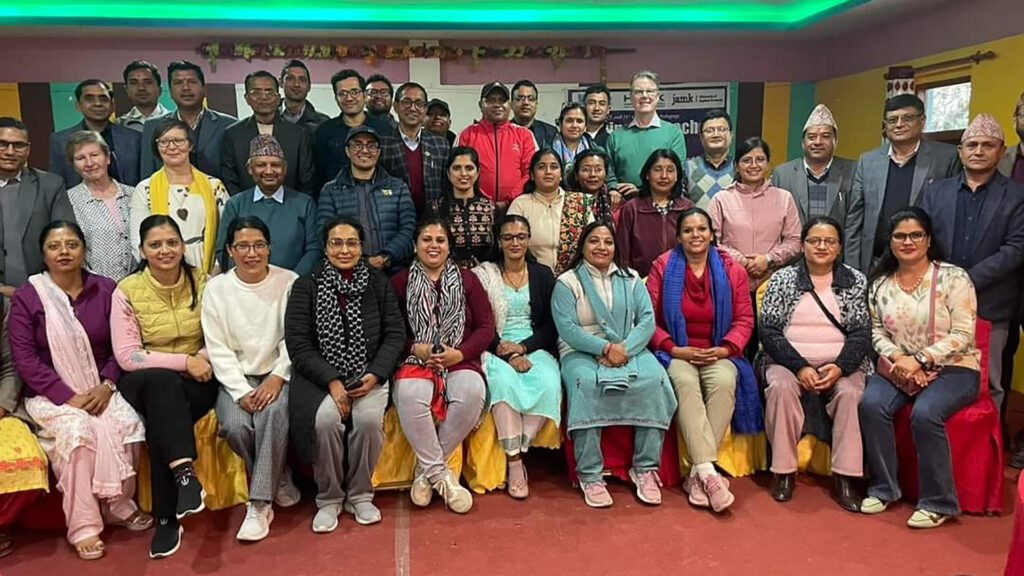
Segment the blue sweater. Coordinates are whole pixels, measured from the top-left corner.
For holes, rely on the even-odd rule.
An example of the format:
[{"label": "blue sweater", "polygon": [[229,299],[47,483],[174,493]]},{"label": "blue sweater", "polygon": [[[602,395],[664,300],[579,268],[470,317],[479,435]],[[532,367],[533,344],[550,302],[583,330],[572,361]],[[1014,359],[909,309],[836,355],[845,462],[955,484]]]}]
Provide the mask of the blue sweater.
[{"label": "blue sweater", "polygon": [[224,251],[227,229],[232,220],[241,216],[254,216],[260,218],[269,228],[271,235],[271,248],[269,260],[271,264],[294,271],[301,276],[312,272],[322,255],[316,216],[316,204],[309,195],[285,188],[283,205],[270,197],[254,201],[254,187],[231,197],[225,205],[220,221],[217,239],[218,257],[222,269],[226,270],[234,264]]}]

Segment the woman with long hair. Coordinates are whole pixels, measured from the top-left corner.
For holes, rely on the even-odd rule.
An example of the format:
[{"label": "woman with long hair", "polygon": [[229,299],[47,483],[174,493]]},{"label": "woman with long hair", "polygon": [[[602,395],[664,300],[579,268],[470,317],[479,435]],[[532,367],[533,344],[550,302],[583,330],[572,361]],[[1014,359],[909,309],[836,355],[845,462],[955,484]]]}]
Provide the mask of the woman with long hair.
[{"label": "woman with long hair", "polygon": [[597,146],[578,153],[566,179],[567,189],[584,193],[593,197],[591,203],[594,208],[594,219],[608,221],[617,221],[620,207],[622,203],[622,197],[616,190],[609,190],[607,183],[610,159],[605,151]]},{"label": "woman with long hair", "polygon": [[442,219],[449,223],[454,241],[451,247],[452,259],[460,266],[471,268],[486,260],[493,245],[493,226],[495,214],[494,203],[479,192],[479,156],[475,149],[465,146],[456,146],[450,153],[446,170],[448,178],[442,197],[429,204],[426,217]]}]

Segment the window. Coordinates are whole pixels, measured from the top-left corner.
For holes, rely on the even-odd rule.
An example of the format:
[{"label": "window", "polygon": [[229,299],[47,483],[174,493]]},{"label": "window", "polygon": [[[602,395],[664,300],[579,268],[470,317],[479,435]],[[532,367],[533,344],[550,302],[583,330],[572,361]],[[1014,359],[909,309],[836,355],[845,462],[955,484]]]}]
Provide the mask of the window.
[{"label": "window", "polygon": [[958,141],[960,133],[968,127],[971,95],[971,85],[970,78],[961,78],[946,82],[918,86],[918,94],[925,103],[926,122],[924,131],[935,140],[949,140]]}]

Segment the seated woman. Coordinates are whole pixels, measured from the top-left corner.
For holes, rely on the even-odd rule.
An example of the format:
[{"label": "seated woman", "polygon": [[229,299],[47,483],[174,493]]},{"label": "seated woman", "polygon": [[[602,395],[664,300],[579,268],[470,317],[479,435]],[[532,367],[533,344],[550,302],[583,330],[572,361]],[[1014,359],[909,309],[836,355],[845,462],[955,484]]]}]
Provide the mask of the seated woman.
[{"label": "seated woman", "polygon": [[649,296],[636,272],[622,266],[610,223],[595,222],[584,228],[576,257],[568,270],[557,279],[552,298],[552,312],[560,339],[559,348],[567,405],[567,429],[573,442],[579,483],[587,505],[598,508],[611,506],[613,502],[602,479],[603,459],[601,448],[602,427],[618,425],[633,426],[635,430],[633,465],[629,472],[641,502],[654,505],[662,503],[658,471],[664,437],[677,404],[665,371],[646,347],[654,331],[655,321]]},{"label": "seated woman", "polygon": [[220,180],[201,172],[190,163],[190,154],[196,145],[195,136],[190,126],[172,114],[158,120],[152,144],[154,151],[161,159],[163,166],[148,178],[139,182],[131,201],[130,233],[132,245],[140,245],[139,231],[141,223],[151,215],[168,215],[176,224],[184,237],[185,259],[188,264],[207,273],[213,272],[216,264],[215,249],[220,217],[228,198],[228,193]]},{"label": "seated woman", "polygon": [[176,221],[165,215],[152,215],[141,222],[140,270],[120,281],[112,297],[110,320],[114,355],[124,374],[119,386],[124,397],[146,421],[146,438],[149,454],[153,511],[157,523],[149,554],[152,559],[170,556],[178,550],[183,531],[178,520],[204,510],[205,493],[196,475],[193,463],[197,455],[193,430],[194,424],[214,407],[219,388],[206,354],[201,323],[202,296],[208,276],[185,261],[186,246]]},{"label": "seated woman", "polygon": [[447,169],[448,183],[445,187],[445,194],[439,199],[432,202],[428,207],[427,216],[446,220],[451,228],[454,240],[451,250],[452,258],[459,266],[471,268],[487,260],[493,245],[493,227],[495,214],[494,203],[479,192],[479,156],[474,148],[466,146],[458,146],[451,150]]},{"label": "seated woman", "polygon": [[84,561],[102,558],[105,548],[100,536],[104,526],[104,507],[108,522],[139,531],[152,527],[152,517],[139,511],[133,500],[138,449],[145,436],[145,426],[118,391],[120,372],[111,347],[111,294],[116,290],[113,280],[85,271],[86,237],[76,223],[58,220],[45,226],[39,240],[45,271],[34,275],[13,294],[10,317],[10,343],[15,366],[25,386],[27,412],[40,427],[38,434],[55,471],[68,527],[67,538]]},{"label": "seated woman", "polygon": [[556,349],[557,334],[549,306],[555,280],[549,268],[536,262],[529,250],[530,238],[530,223],[520,216],[508,215],[501,221],[498,233],[497,263],[485,263],[474,270],[483,285],[494,313],[497,335],[484,361],[491,410],[500,443],[508,458],[508,494],[514,498],[526,498],[529,494],[527,476],[522,458],[547,418],[558,425],[561,419],[561,389],[558,364],[551,352]]},{"label": "seated woman", "polygon": [[978,397],[980,353],[974,342],[977,308],[976,291],[966,270],[941,261],[941,251],[932,238],[932,222],[921,208],[909,207],[894,214],[888,224],[889,242],[868,281],[868,304],[871,316],[873,346],[879,357],[879,371],[870,377],[858,409],[870,479],[860,512],[877,515],[901,497],[893,419],[896,410],[911,402],[910,426],[918,459],[919,494],[915,511],[906,523],[913,528],[935,528],[960,512],[944,421]]},{"label": "seated woman", "polygon": [[284,471],[288,445],[288,382],[292,370],[284,339],[284,314],[290,288],[297,275],[292,271],[268,264],[271,247],[270,231],[266,224],[254,215],[232,219],[227,228],[225,250],[235,264],[230,270],[208,280],[203,296],[201,321],[208,354],[214,374],[221,385],[215,407],[221,434],[245,463],[249,482],[249,500],[245,517],[235,537],[243,541],[257,541],[266,537],[274,517],[272,505],[276,495],[281,506],[295,505],[300,495]]},{"label": "seated woman", "polygon": [[[463,441],[479,420],[484,408],[486,389],[480,357],[494,338],[495,330],[491,307],[477,276],[468,270],[459,268],[449,257],[452,238],[446,223],[439,219],[426,219],[419,223],[414,234],[416,257],[412,265],[392,278],[407,325],[406,351],[409,355],[394,374],[394,402],[403,431],[417,457],[418,464],[410,494],[413,504],[422,507],[429,505],[433,489],[443,498],[448,508],[457,513],[467,513],[472,506],[472,496],[446,464],[447,458]],[[434,418],[440,421],[435,429]]]},{"label": "seated woman", "polygon": [[130,207],[135,188],[112,179],[108,172],[111,161],[111,152],[108,144],[99,133],[89,130],[83,130],[72,135],[68,140],[66,154],[68,161],[82,178],[82,182],[67,191],[77,222],[83,230],[88,247],[86,262],[90,271],[118,281],[134,271],[136,259],[129,232],[130,220]]},{"label": "seated woman", "polygon": [[677,154],[669,148],[656,150],[650,155],[641,172],[641,184],[638,197],[626,202],[620,211],[617,229],[618,246],[625,264],[639,273],[643,277],[647,276],[655,259],[672,248],[675,243],[679,214],[695,205],[684,194],[682,164]]},{"label": "seated woman", "polygon": [[0,299],[0,559],[14,552],[14,541],[11,527],[41,492],[49,490],[49,473],[46,456],[33,432],[34,423],[28,415],[21,400],[22,383],[16,376],[12,361],[7,329],[6,308]]},{"label": "seated woman", "polygon": [[725,479],[719,475],[715,467],[719,447],[731,421],[736,433],[758,433],[762,426],[760,403],[753,371],[741,354],[753,328],[753,315],[744,270],[714,243],[714,230],[710,217],[701,209],[692,207],[679,214],[677,226],[677,247],[657,258],[652,267],[646,285],[651,298],[657,325],[650,341],[651,348],[666,368],[679,403],[676,421],[693,465],[683,487],[691,504],[721,512],[733,504],[734,498]]},{"label": "seated woman", "polygon": [[606,184],[610,163],[610,159],[606,153],[598,147],[588,149],[578,153],[572,166],[567,182],[567,189],[580,192],[593,197],[590,202],[593,207],[594,217],[598,220],[611,221],[616,220],[623,197],[616,190],[609,190]]},{"label": "seated woman", "polygon": [[[832,438],[831,469],[834,479],[836,499],[841,507],[852,512],[860,511],[852,479],[863,477],[863,451],[857,407],[864,390],[865,374],[871,370],[867,355],[870,350],[871,330],[866,294],[866,279],[859,271],[841,263],[843,236],[841,224],[829,217],[815,217],[806,222],[801,234],[805,257],[773,275],[766,288],[761,315],[760,338],[769,363],[766,372],[766,432],[772,447],[772,471],[775,475],[772,495],[776,501],[790,501],[798,465],[797,445],[805,429],[805,415],[812,434],[823,440]],[[809,404],[811,414],[806,414],[803,404]]]},{"label": "seated woman", "polygon": [[385,273],[367,263],[361,248],[365,235],[359,221],[343,214],[328,221],[322,233],[325,257],[313,273],[296,279],[289,297],[285,318],[285,340],[293,368],[289,385],[290,433],[299,462],[311,465],[318,491],[312,529],[316,534],[334,531],[342,509],[352,513],[358,523],[366,525],[381,521],[380,511],[373,505],[372,475],[384,442],[383,419],[389,396],[388,380],[401,355],[406,336],[396,296]]},{"label": "seated woman", "polygon": [[511,202],[508,213],[521,216],[530,222],[532,233],[531,247],[538,261],[553,270],[556,276],[567,269],[574,256],[580,233],[586,225],[594,220],[592,197],[579,192],[567,192],[561,188],[562,166],[560,157],[550,148],[538,150],[532,157],[529,170],[530,180],[524,185],[524,193]]}]

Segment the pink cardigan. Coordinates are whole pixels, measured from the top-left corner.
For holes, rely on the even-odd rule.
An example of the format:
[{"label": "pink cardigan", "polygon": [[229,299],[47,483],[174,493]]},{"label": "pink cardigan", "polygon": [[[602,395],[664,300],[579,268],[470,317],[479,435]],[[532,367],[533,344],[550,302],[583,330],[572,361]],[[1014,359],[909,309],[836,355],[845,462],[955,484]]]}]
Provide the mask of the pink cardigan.
[{"label": "pink cardigan", "polygon": [[[718,248],[732,289],[733,319],[729,330],[723,337],[723,345],[730,349],[731,356],[741,354],[752,334],[754,323],[753,313],[745,269],[731,258],[725,249]],[[661,292],[664,273],[671,251],[657,257],[646,280],[646,287],[650,295],[656,323],[655,330],[649,344],[651,351],[664,350],[671,338],[666,325],[661,300]],[[705,274],[710,273],[705,269]]]}]

